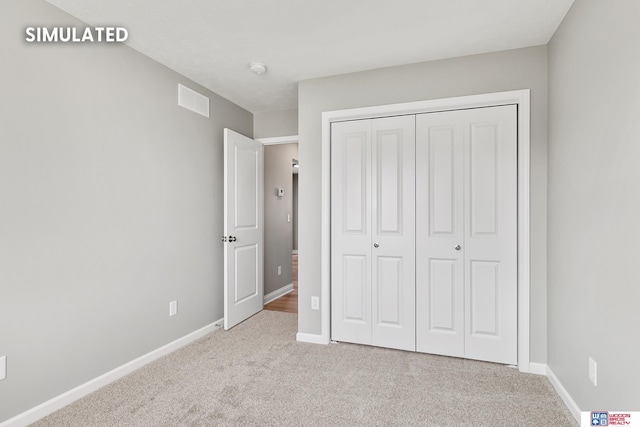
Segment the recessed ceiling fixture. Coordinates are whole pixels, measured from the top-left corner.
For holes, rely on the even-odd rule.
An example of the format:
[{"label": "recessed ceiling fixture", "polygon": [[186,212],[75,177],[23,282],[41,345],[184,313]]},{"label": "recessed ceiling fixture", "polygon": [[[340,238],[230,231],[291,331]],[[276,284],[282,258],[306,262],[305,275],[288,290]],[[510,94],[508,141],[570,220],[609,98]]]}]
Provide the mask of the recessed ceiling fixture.
[{"label": "recessed ceiling fixture", "polygon": [[265,64],[258,62],[251,62],[249,65],[249,69],[256,74],[260,75],[265,73],[266,72],[266,68]]}]

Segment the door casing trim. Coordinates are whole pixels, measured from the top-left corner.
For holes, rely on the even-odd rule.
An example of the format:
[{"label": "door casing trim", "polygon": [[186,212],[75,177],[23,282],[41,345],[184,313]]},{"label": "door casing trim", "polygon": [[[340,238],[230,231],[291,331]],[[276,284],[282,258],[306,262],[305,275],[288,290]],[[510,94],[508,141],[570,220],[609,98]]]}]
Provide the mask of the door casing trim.
[{"label": "door casing trim", "polygon": [[518,217],[517,235],[518,243],[517,272],[518,282],[518,368],[521,372],[530,372],[530,181],[530,89],[519,90],[412,102],[322,112],[322,162],[321,171],[322,185],[321,240],[321,314],[321,334],[315,342],[328,344],[330,340],[331,228],[330,154],[331,132],[331,124],[335,122],[393,116],[517,104],[518,136],[517,178],[518,182],[517,191]]}]

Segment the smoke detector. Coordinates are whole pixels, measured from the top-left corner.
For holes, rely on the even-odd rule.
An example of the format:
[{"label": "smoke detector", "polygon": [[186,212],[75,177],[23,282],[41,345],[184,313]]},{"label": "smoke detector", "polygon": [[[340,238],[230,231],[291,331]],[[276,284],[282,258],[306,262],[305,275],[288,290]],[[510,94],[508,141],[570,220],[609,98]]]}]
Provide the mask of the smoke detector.
[{"label": "smoke detector", "polygon": [[249,65],[249,69],[256,74],[260,75],[265,73],[266,72],[266,68],[265,64],[258,62],[251,62]]}]

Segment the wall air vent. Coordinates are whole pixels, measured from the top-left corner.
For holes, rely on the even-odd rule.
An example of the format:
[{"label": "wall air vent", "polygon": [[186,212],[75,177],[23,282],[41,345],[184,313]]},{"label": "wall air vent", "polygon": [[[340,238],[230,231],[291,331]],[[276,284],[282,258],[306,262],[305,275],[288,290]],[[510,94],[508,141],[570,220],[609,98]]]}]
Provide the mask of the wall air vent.
[{"label": "wall air vent", "polygon": [[209,118],[209,98],[181,84],[178,84],[178,105],[208,118]]}]

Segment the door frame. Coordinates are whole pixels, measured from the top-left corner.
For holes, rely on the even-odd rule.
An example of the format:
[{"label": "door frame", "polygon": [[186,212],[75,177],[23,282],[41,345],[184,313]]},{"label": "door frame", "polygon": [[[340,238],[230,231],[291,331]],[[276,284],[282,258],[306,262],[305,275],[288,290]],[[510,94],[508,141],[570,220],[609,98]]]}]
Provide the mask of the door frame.
[{"label": "door frame", "polygon": [[[299,144],[299,135],[290,135],[288,136],[269,137],[259,138],[254,138],[255,141],[260,143],[264,146],[290,144],[294,143]],[[278,290],[267,295],[264,295],[264,306],[271,302],[293,291],[293,286],[291,288],[282,292]],[[264,290],[264,282],[263,284],[263,292]],[[264,206],[264,199],[263,201],[263,208]]]},{"label": "door frame", "polygon": [[321,334],[317,342],[326,344],[330,343],[331,231],[331,163],[330,158],[331,126],[333,122],[445,111],[496,106],[513,104],[517,105],[518,134],[517,159],[517,237],[518,325],[518,369],[522,372],[530,372],[530,193],[530,89],[518,90],[386,105],[322,112],[322,163],[321,264],[321,301],[327,302],[321,305]]}]

